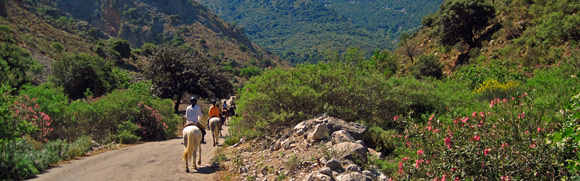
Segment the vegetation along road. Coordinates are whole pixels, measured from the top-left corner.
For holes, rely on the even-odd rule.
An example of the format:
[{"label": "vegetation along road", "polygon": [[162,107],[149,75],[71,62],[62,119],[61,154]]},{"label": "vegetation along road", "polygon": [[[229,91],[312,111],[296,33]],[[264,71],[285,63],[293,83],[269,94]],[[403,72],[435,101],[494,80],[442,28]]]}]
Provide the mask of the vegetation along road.
[{"label": "vegetation along road", "polygon": [[[165,141],[153,142],[149,142],[142,144],[111,151],[96,155],[75,160],[68,164],[60,165],[53,168],[49,169],[44,173],[38,175],[34,180],[104,180],[207,180],[213,180],[215,170],[212,166],[210,161],[218,147],[212,147],[210,130],[205,139],[207,143],[202,145],[202,163],[195,172],[190,166],[191,173],[185,173],[184,161],[182,161],[183,148],[181,137]],[[228,126],[224,126],[223,135],[227,135]],[[220,145],[223,145],[223,138],[220,138]]]}]

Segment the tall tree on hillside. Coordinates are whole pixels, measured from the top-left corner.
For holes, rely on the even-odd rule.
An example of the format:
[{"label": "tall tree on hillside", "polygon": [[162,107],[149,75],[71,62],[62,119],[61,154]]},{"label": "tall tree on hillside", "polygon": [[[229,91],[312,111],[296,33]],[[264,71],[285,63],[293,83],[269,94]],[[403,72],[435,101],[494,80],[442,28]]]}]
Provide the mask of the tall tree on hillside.
[{"label": "tall tree on hillside", "polygon": [[449,0],[440,6],[439,15],[439,19],[435,22],[441,35],[440,40],[441,43],[447,45],[453,45],[461,41],[466,43],[471,46],[475,43],[474,36],[490,24],[490,20],[495,17],[495,7],[486,0]]},{"label": "tall tree on hillside", "polygon": [[407,33],[404,33],[399,36],[399,47],[402,47],[403,54],[410,58],[412,64],[413,62],[414,64],[414,58],[418,53],[419,51],[417,46],[412,42],[410,42],[412,38],[412,36],[411,35]]},{"label": "tall tree on hillside", "polygon": [[198,53],[188,53],[184,50],[170,47],[164,47],[158,49],[153,56],[148,57],[147,77],[152,80],[153,88],[155,92],[159,97],[166,98],[170,98],[176,100],[174,108],[174,111],[177,112],[183,96],[185,92],[205,98],[225,98],[233,93],[233,86],[224,72],[209,64],[209,60]]}]

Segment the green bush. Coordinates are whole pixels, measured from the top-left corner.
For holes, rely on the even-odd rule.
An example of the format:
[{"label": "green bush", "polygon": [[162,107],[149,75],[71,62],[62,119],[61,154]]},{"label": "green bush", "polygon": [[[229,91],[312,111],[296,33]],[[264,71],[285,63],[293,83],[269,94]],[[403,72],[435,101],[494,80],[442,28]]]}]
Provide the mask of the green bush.
[{"label": "green bush", "polygon": [[570,174],[563,170],[565,161],[565,154],[562,149],[551,145],[545,141],[548,135],[558,128],[558,122],[552,118],[545,117],[541,110],[534,108],[533,101],[526,93],[514,99],[502,101],[498,99],[493,101],[489,112],[476,111],[469,115],[433,115],[426,124],[414,124],[415,120],[404,118],[399,121],[409,123],[402,132],[402,136],[393,135],[394,140],[399,144],[395,152],[397,157],[392,161],[399,161],[399,171],[390,175],[402,179],[414,179],[423,178],[432,179],[444,177],[471,180],[479,180],[508,178],[528,180],[533,179],[558,179]]},{"label": "green bush", "polygon": [[[33,176],[39,173],[39,171],[36,167],[34,161],[30,158],[32,157],[31,153],[35,151],[31,143],[26,140],[15,141],[5,142],[0,144],[0,179],[9,179],[22,180]],[[38,163],[40,160],[37,160]]]},{"label": "green bush", "polygon": [[115,39],[111,40],[111,46],[113,50],[117,52],[120,56],[122,58],[129,58],[131,55],[131,45],[128,41],[121,39]]},{"label": "green bush", "polygon": [[67,137],[77,137],[81,135],[91,135],[96,141],[110,141],[120,131],[118,126],[126,120],[141,126],[134,134],[146,140],[160,140],[174,137],[179,120],[172,110],[172,102],[167,99],[163,99],[152,97],[149,91],[150,83],[134,83],[128,90],[117,90],[104,96],[84,101],[79,100],[71,102],[68,113],[71,119],[67,123],[66,128],[75,128],[66,131]]},{"label": "green bush", "polygon": [[64,45],[63,45],[59,42],[55,42],[51,44],[50,47],[54,49],[57,53],[62,53],[65,49]]},{"label": "green bush", "polygon": [[12,142],[20,139],[22,135],[34,132],[35,128],[33,124],[27,120],[17,117],[17,113],[15,113],[14,106],[16,98],[9,93],[13,90],[10,86],[1,83],[0,88],[0,145],[8,142]]},{"label": "green bush", "polygon": [[422,55],[424,56],[420,56],[418,60],[412,68],[413,70],[413,74],[416,78],[429,77],[433,77],[439,79],[443,78],[443,70],[444,66],[440,63],[438,58],[436,56],[432,55]]},{"label": "green bush", "polygon": [[260,68],[253,66],[249,66],[251,67],[248,67],[240,69],[240,71],[239,76],[243,77],[248,78],[259,75],[263,72],[262,71]]},{"label": "green bush", "polygon": [[154,44],[150,43],[146,43],[142,45],[140,49],[141,49],[142,53],[144,56],[148,56],[153,55],[153,54],[156,50],[156,46]]},{"label": "green bush", "polygon": [[118,125],[118,133],[114,136],[117,143],[126,144],[133,144],[138,142],[141,138],[138,136],[134,134],[139,128],[136,124],[129,121],[124,121],[123,123]]},{"label": "green bush", "polygon": [[0,179],[12,179],[21,180],[33,177],[37,174],[46,169],[51,165],[59,161],[72,159],[76,156],[82,156],[91,149],[92,145],[90,137],[84,136],[71,143],[64,142],[60,140],[51,141],[43,145],[42,149],[36,149],[34,141],[25,138],[20,140],[0,143]]},{"label": "green bush", "polygon": [[381,72],[360,69],[356,66],[335,62],[312,65],[301,65],[291,70],[273,69],[259,76],[253,78],[240,90],[237,103],[242,116],[239,120],[232,121],[233,134],[252,134],[275,133],[277,128],[290,126],[323,113],[349,121],[360,121],[368,125],[381,127],[385,129],[392,126],[391,118],[396,115],[409,115],[416,117],[429,112],[443,112],[444,108],[439,95],[435,94],[433,85],[426,82],[422,82],[412,78],[405,78],[392,77],[386,80]]},{"label": "green bush", "polygon": [[82,98],[86,95],[84,93],[88,90],[97,97],[117,88],[122,84],[119,77],[113,72],[114,69],[111,63],[106,61],[101,58],[81,53],[82,54],[68,55],[54,62],[53,69],[54,82],[57,86],[61,86],[64,88],[64,92],[72,99],[77,99]]},{"label": "green bush", "polygon": [[4,83],[9,85],[14,88],[19,89],[23,85],[29,83],[37,82],[37,78],[41,75],[42,70],[42,66],[37,60],[33,59],[27,51],[20,48],[14,45],[8,43],[0,42],[0,72],[2,72],[0,75],[0,83]]},{"label": "green bush", "polygon": [[34,98],[39,106],[39,111],[43,112],[49,116],[53,120],[50,127],[54,129],[50,135],[48,135],[48,138],[53,139],[60,138],[64,138],[65,121],[66,123],[68,118],[66,114],[68,110],[68,98],[64,93],[62,88],[55,88],[53,84],[49,83],[45,83],[38,86],[24,85],[20,91],[20,97],[24,97],[25,95],[30,98]]}]

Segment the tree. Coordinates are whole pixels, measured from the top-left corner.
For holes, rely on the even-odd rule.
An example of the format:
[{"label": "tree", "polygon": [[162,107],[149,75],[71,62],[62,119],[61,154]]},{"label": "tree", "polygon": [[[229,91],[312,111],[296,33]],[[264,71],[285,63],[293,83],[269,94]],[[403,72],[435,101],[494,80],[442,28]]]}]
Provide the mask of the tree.
[{"label": "tree", "polygon": [[82,53],[78,54],[68,55],[54,62],[53,69],[54,83],[58,86],[62,86],[66,94],[72,99],[76,99],[83,98],[87,89],[95,96],[100,96],[113,89],[118,87],[118,84],[124,84],[118,81],[120,78],[116,76],[113,70],[114,69],[111,63],[106,61],[101,58]]},{"label": "tree", "polygon": [[410,42],[412,38],[412,36],[411,35],[407,33],[404,33],[399,36],[399,47],[401,47],[404,55],[405,55],[410,58],[412,64],[413,62],[414,64],[414,59],[413,57],[417,55],[419,51],[418,50],[417,46],[412,42]]},{"label": "tree", "polygon": [[207,58],[198,53],[188,53],[184,50],[171,47],[164,47],[158,49],[153,56],[148,57],[147,77],[152,80],[154,92],[160,97],[165,98],[170,98],[176,100],[174,110],[176,113],[185,92],[205,98],[225,98],[233,93],[233,85],[229,80],[226,73],[217,69],[216,67],[210,64]]},{"label": "tree", "polygon": [[155,52],[156,47],[157,46],[151,43],[146,43],[141,46],[142,55],[147,56],[153,55],[154,50]]},{"label": "tree", "polygon": [[131,45],[128,41],[121,39],[114,39],[112,42],[112,49],[119,53],[119,55],[123,58],[129,58],[131,55]]},{"label": "tree", "polygon": [[495,18],[495,7],[486,0],[449,0],[440,6],[439,15],[439,19],[435,22],[439,29],[441,35],[440,42],[445,45],[453,45],[461,41],[466,43],[471,46],[475,43],[474,36],[488,26],[491,19]]}]

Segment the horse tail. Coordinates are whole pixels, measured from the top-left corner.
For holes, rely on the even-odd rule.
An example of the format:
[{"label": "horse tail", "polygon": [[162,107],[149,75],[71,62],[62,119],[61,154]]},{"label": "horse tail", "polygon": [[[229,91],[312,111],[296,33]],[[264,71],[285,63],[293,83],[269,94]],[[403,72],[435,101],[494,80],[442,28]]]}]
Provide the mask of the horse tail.
[{"label": "horse tail", "polygon": [[190,129],[190,130],[184,132],[183,137],[185,138],[184,141],[185,142],[187,142],[183,144],[187,144],[185,150],[183,154],[183,160],[187,160],[188,156],[192,156],[191,155],[194,150],[196,145],[194,144],[193,135],[193,130]]}]

